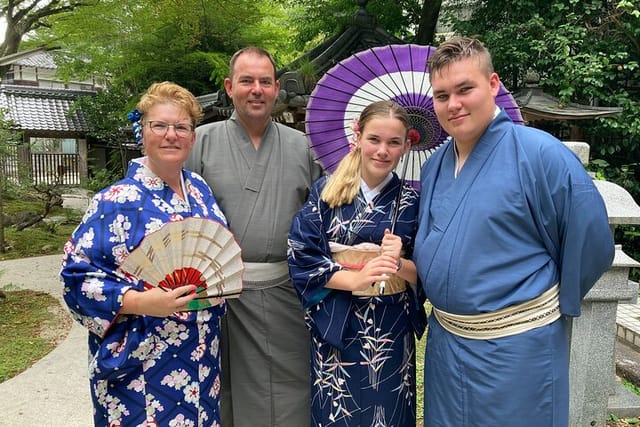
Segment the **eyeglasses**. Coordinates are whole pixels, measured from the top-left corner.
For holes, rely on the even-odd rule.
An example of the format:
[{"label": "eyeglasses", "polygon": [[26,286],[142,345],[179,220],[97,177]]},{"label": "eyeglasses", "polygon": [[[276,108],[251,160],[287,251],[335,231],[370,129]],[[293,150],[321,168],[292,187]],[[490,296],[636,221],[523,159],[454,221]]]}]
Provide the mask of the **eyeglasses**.
[{"label": "eyeglasses", "polygon": [[190,124],[179,123],[169,124],[165,122],[161,121],[148,121],[147,123],[149,127],[154,134],[158,136],[165,136],[171,126],[175,132],[178,137],[186,138],[186,137],[190,136],[193,131],[193,126]]}]

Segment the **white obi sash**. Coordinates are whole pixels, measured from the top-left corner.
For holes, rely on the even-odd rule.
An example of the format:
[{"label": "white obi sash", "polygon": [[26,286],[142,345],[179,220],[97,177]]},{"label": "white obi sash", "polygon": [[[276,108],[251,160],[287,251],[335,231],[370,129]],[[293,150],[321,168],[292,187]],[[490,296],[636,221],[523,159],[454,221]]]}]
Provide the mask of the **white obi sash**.
[{"label": "white obi sash", "polygon": [[559,306],[559,286],[557,284],[539,296],[526,302],[501,309],[493,312],[474,315],[460,315],[448,313],[433,307],[434,314],[438,321],[444,329],[451,333],[465,338],[482,340],[499,338],[519,334],[535,328],[550,324],[561,317]]}]

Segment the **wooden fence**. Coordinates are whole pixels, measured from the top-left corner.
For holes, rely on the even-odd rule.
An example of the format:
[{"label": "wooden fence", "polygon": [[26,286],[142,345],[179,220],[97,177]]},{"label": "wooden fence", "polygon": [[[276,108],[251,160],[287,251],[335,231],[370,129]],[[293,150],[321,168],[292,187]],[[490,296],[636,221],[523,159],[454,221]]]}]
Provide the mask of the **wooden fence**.
[{"label": "wooden fence", "polygon": [[26,179],[31,179],[32,184],[45,184],[80,185],[79,160],[78,154],[46,153],[30,153],[25,150],[19,150],[18,147],[8,147],[6,154],[0,157],[0,168],[4,176],[17,183],[21,178]]}]

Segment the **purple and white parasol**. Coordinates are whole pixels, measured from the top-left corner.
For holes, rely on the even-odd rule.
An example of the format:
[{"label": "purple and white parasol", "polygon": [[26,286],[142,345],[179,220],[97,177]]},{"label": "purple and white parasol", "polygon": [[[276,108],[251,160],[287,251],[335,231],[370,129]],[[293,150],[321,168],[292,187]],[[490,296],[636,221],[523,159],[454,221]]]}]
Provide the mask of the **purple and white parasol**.
[{"label": "purple and white parasol", "polygon": [[[339,162],[349,151],[349,141],[353,135],[351,124],[370,103],[381,100],[392,100],[403,106],[409,114],[411,123],[409,134],[412,144],[411,150],[401,160],[397,168],[398,174],[418,189],[421,166],[431,153],[445,141],[448,136],[438,123],[433,107],[432,92],[427,63],[430,55],[435,51],[435,47],[410,44],[378,47],[359,52],[341,61],[325,73],[315,87],[308,102],[305,122],[307,135],[321,165],[329,172],[334,172]],[[497,105],[503,108],[515,123],[524,124],[522,116],[514,98],[502,84],[496,99]]]}]

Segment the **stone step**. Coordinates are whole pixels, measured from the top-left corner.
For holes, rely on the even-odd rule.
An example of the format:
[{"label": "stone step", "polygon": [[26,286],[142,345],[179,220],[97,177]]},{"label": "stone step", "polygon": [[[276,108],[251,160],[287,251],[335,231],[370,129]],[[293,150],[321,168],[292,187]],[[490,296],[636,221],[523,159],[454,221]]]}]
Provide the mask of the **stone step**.
[{"label": "stone step", "polygon": [[617,308],[616,323],[616,335],[618,339],[635,348],[640,352],[640,304],[618,304]]}]

